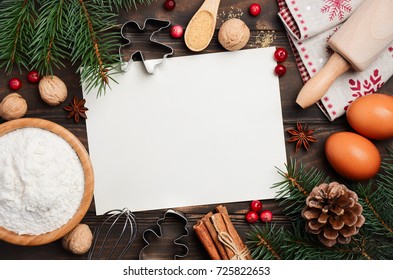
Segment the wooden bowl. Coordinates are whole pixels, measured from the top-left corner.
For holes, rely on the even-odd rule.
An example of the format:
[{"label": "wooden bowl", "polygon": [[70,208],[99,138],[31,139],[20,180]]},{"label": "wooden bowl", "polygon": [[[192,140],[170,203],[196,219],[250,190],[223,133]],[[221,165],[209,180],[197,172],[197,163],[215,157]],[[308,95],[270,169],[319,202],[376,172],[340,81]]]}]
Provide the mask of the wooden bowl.
[{"label": "wooden bowl", "polygon": [[14,130],[22,128],[40,128],[54,133],[64,139],[75,151],[79,158],[83,168],[84,173],[85,185],[84,193],[79,208],[68,222],[54,231],[38,235],[19,235],[0,226],[0,239],[13,244],[29,246],[43,245],[54,241],[63,237],[67,233],[77,226],[77,225],[83,218],[90,206],[93,197],[94,181],[93,168],[88,154],[85,148],[78,138],[68,130],[61,126],[53,122],[47,120],[35,118],[25,118],[6,122],[0,125],[0,137]]}]

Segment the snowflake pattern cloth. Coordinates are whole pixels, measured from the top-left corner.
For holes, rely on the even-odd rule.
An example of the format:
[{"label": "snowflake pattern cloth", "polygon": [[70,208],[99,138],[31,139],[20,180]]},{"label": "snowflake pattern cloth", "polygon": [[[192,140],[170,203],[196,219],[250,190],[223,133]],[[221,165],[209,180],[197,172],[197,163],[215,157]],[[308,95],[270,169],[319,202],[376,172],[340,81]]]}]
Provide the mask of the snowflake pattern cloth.
[{"label": "snowflake pattern cloth", "polygon": [[[333,52],[328,45],[328,41],[350,15],[364,0],[278,0],[279,8],[279,16],[285,25],[295,57],[300,74],[305,83],[320,70],[326,63]],[[381,52],[377,59],[364,70],[360,72],[350,70],[337,78],[323,98],[317,104],[328,118],[332,121],[345,114],[347,108],[352,101],[361,96],[374,93],[380,89],[384,84],[393,74],[393,41],[388,47]]]}]

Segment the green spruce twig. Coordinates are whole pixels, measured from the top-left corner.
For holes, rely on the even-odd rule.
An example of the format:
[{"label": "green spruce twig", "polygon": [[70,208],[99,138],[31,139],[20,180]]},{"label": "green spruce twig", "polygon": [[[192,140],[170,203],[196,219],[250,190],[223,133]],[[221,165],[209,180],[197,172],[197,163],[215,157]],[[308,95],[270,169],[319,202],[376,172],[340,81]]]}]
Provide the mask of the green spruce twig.
[{"label": "green spruce twig", "polygon": [[371,180],[366,184],[359,184],[351,186],[358,194],[363,210],[363,214],[367,220],[357,235],[352,236],[352,241],[348,245],[337,244],[332,247],[324,247],[315,235],[308,233],[305,229],[305,221],[301,216],[302,210],[306,204],[305,200],[312,189],[316,186],[329,180],[324,173],[313,167],[306,169],[304,165],[291,159],[285,171],[278,169],[278,173],[284,178],[281,182],[276,183],[273,187],[278,188],[277,198],[284,207],[285,214],[292,217],[292,227],[276,229],[274,225],[265,225],[261,227],[253,227],[248,235],[248,243],[252,256],[256,259],[293,259],[298,260],[313,259],[317,260],[324,259],[363,259],[367,260],[374,259],[393,259],[393,215],[391,215],[393,207],[393,151],[389,150],[388,157],[382,164],[381,171],[377,176],[375,181]]},{"label": "green spruce twig", "polygon": [[88,92],[93,88],[98,88],[98,95],[104,92],[112,79],[113,70],[119,62],[120,58],[118,52],[119,34],[111,30],[116,26],[116,14],[109,11],[109,7],[97,5],[90,1],[77,0],[73,0],[69,10],[69,16],[71,29],[69,33],[74,38],[68,38],[71,42],[71,60],[73,64],[78,62],[80,66],[78,70],[80,72],[82,81],[86,81],[85,88]]},{"label": "green spruce twig", "polygon": [[388,149],[388,157],[383,162],[381,166],[381,170],[377,176],[375,182],[371,180],[366,184],[359,184],[355,186],[359,196],[359,200],[363,207],[363,214],[366,218],[366,222],[364,226],[374,233],[374,235],[381,235],[389,239],[390,239],[393,244],[393,217],[392,213],[393,205],[393,151]]},{"label": "green spruce twig", "polygon": [[32,68],[37,69],[41,75],[53,75],[53,66],[58,67],[56,68],[64,67],[63,63],[65,58],[68,57],[68,44],[67,36],[68,33],[66,29],[69,25],[68,18],[66,12],[66,0],[52,1],[54,0],[42,0],[41,3],[40,13],[36,23],[36,35],[31,44],[35,47],[30,49],[30,54],[32,61]]},{"label": "green spruce twig", "polygon": [[391,210],[392,212],[392,194],[389,195],[383,188],[378,188],[373,191],[373,185],[370,181],[370,183],[363,185],[359,184],[356,188],[358,192],[359,196],[359,200],[363,207],[363,215],[365,216],[366,220],[365,226],[372,228],[376,234],[385,235],[389,237],[393,238],[392,217]]},{"label": "green spruce twig", "polygon": [[45,0],[5,0],[0,2],[0,65],[10,74],[15,64],[21,71],[23,67],[28,70],[37,69],[41,75],[53,74],[54,67],[61,68],[65,66],[66,60],[71,60],[72,64],[76,65],[81,76],[81,81],[87,91],[97,87],[99,95],[106,90],[116,71],[112,71],[120,62],[119,48],[121,43],[121,37],[118,31],[117,18],[120,9],[131,9],[143,4],[150,4],[152,0],[61,0],[57,1]]},{"label": "green spruce twig", "polygon": [[372,259],[370,245],[366,238],[360,235],[349,245],[337,245],[331,248],[323,246],[315,235],[309,234],[305,231],[303,222],[298,222],[293,224],[293,228],[289,229],[282,227],[278,228],[274,225],[268,224],[261,226],[252,226],[251,230],[248,234],[246,243],[250,250],[253,259],[258,260],[266,259],[267,260],[279,259],[292,260],[318,260],[341,259],[347,260],[354,259]]},{"label": "green spruce twig", "polygon": [[[318,260],[341,259],[347,260],[352,259],[371,259],[365,250],[366,242],[358,242],[354,241],[349,245],[344,245],[338,244],[333,247],[326,247],[321,244],[316,235],[310,234],[305,231],[304,223],[293,224],[293,230],[288,230],[284,232],[284,236],[285,242],[282,249],[285,251],[287,259],[302,260]],[[358,237],[358,239],[365,240],[362,238]]]},{"label": "green spruce twig", "polygon": [[37,13],[35,9],[35,0],[5,0],[0,2],[0,56],[0,66],[5,67],[6,73],[11,73],[15,64],[21,71],[21,67],[28,68],[30,60],[28,55],[31,45],[32,38],[35,36],[34,23]]},{"label": "green spruce twig", "polygon": [[105,3],[111,7],[112,8],[116,10],[124,9],[128,10],[132,8],[137,9],[138,4],[139,5],[145,4],[149,4],[153,1],[151,0],[93,0],[94,3],[100,5],[104,5]]},{"label": "green spruce twig", "polygon": [[286,166],[286,171],[278,169],[278,173],[283,177],[282,181],[274,184],[272,187],[278,189],[276,198],[280,200],[280,204],[285,206],[284,211],[291,217],[295,219],[299,218],[299,214],[304,207],[306,198],[313,188],[328,180],[324,173],[312,166],[308,171],[302,163],[297,163],[295,159],[290,159],[289,163]]},{"label": "green spruce twig", "polygon": [[262,227],[252,226],[252,230],[248,233],[247,240],[246,244],[251,252],[251,255],[254,260],[260,260],[264,259],[269,260],[276,260],[285,259],[285,256],[282,256],[283,252],[282,250],[283,232],[284,232],[283,228],[276,229],[275,227],[270,224],[266,224]]}]

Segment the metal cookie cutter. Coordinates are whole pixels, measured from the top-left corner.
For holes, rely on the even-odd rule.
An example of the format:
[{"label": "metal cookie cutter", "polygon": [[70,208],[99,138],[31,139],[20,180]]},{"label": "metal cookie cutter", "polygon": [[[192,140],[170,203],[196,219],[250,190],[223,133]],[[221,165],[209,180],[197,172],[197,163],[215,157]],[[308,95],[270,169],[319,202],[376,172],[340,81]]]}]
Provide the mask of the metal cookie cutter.
[{"label": "metal cookie cutter", "polygon": [[[140,54],[141,58],[146,70],[150,74],[155,74],[157,68],[163,65],[165,61],[168,56],[174,54],[174,49],[168,45],[158,42],[155,38],[157,34],[162,30],[170,26],[171,22],[152,18],[147,18],[144,22],[142,27],[135,21],[129,21],[123,24],[121,28],[121,35],[124,39],[128,41],[127,43],[119,47],[119,52],[121,63],[121,67],[123,71],[127,71],[132,64],[134,55]],[[128,62],[123,62],[121,51],[124,47],[134,44],[130,37],[125,35],[125,29],[130,25],[136,27],[141,31],[145,31],[147,25],[160,26],[159,28],[151,33],[149,40],[151,43],[156,44],[166,49],[167,49],[159,63],[154,64],[152,68],[149,67],[146,62],[142,50],[137,50],[132,53],[130,58]]]},{"label": "metal cookie cutter", "polygon": [[[163,217],[157,220],[157,223],[159,232],[158,234],[152,229],[146,229],[143,233],[142,237],[146,244],[142,249],[139,254],[139,260],[145,260],[160,259],[160,256],[157,255],[157,250],[162,255],[167,254],[171,258],[165,256],[161,259],[172,259],[183,258],[188,254],[189,250],[188,246],[182,242],[180,240],[184,237],[188,236],[189,232],[186,227],[188,222],[187,218],[181,213],[171,209],[170,209],[165,212]],[[173,228],[170,230],[171,234],[167,234],[165,227],[166,227],[165,222],[169,224],[170,215],[171,216],[176,219],[176,222],[181,221],[183,226],[181,231],[173,235]],[[182,253],[178,253],[181,249]]]}]

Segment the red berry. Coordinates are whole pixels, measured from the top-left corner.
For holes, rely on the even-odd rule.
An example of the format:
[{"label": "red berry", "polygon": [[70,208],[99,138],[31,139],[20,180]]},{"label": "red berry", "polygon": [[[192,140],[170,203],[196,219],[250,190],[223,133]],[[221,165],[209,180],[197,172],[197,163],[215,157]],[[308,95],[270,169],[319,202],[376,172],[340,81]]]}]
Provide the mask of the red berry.
[{"label": "red berry", "polygon": [[170,33],[172,38],[179,38],[183,36],[183,30],[182,26],[178,25],[173,25],[170,31]]},{"label": "red berry", "polygon": [[168,11],[170,11],[174,9],[176,5],[176,2],[172,0],[166,0],[164,3],[164,8]]},{"label": "red berry", "polygon": [[277,48],[274,54],[274,59],[278,62],[283,62],[287,59],[288,55],[287,51],[283,48]]},{"label": "red berry", "polygon": [[30,83],[38,83],[40,79],[40,77],[38,72],[39,71],[33,70],[28,73],[27,78]]},{"label": "red berry", "polygon": [[265,210],[261,212],[260,217],[261,221],[264,222],[269,222],[271,221],[273,216],[271,211],[269,210]]},{"label": "red berry", "polygon": [[261,201],[257,200],[255,200],[251,202],[250,206],[251,210],[257,212],[261,211],[262,207],[262,205]]},{"label": "red berry", "polygon": [[258,218],[258,216],[257,212],[253,211],[249,211],[246,215],[246,221],[250,223],[254,223],[257,222]]},{"label": "red berry", "polygon": [[21,88],[22,84],[21,80],[17,78],[11,78],[9,81],[9,86],[11,90],[19,90]]},{"label": "red berry", "polygon": [[281,76],[283,76],[286,72],[286,67],[284,65],[280,64],[278,64],[275,68],[274,70],[276,75],[280,77]]},{"label": "red berry", "polygon": [[261,12],[261,7],[258,3],[254,3],[250,5],[249,9],[249,13],[253,16],[254,16],[254,17],[259,15]]}]

